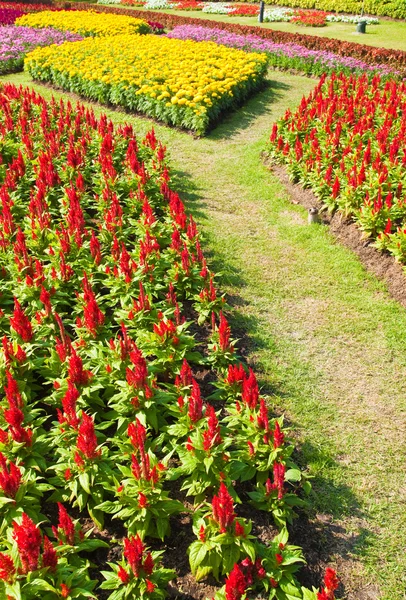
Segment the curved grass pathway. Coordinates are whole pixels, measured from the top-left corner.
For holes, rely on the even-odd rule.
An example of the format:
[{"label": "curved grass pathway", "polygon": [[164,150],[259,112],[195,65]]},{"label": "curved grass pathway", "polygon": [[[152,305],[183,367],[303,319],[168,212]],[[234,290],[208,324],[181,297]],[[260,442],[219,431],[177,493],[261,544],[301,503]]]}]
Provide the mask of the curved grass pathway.
[{"label": "curved grass pathway", "polygon": [[[216,269],[223,273],[222,285],[238,308],[233,325],[236,333],[249,331],[244,341],[252,361],[260,371],[264,388],[274,394],[275,406],[283,409],[297,432],[302,462],[308,464],[314,478],[313,512],[310,519],[311,539],[296,540],[305,545],[310,555],[321,553],[324,560],[337,567],[345,586],[344,597],[354,600],[400,600],[406,597],[406,444],[406,311],[388,296],[385,286],[367,273],[353,254],[337,244],[324,226],[307,226],[305,209],[291,204],[282,185],[262,165],[260,155],[269,133],[271,123],[289,107],[293,108],[314,86],[314,80],[282,73],[270,72],[270,87],[228,118],[206,138],[197,140],[186,134],[156,125],[157,135],[166,143],[179,179],[177,184],[206,237],[205,244]],[[149,121],[102,109],[115,121],[130,121],[141,136],[151,127]],[[6,77],[14,83],[30,84],[28,76],[21,74]],[[37,90],[49,97],[50,90],[35,84]]]}]

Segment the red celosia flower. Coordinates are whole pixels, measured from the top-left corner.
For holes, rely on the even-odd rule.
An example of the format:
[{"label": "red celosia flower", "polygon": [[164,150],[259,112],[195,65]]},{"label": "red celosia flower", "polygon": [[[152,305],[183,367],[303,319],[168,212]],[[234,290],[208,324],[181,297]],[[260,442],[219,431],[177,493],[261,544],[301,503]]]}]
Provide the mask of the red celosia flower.
[{"label": "red celosia flower", "polygon": [[284,445],[284,434],[281,430],[278,421],[275,421],[275,428],[273,433],[274,439],[274,448],[276,449]]},{"label": "red celosia flower", "polygon": [[220,312],[219,321],[218,334],[219,332],[219,344],[222,351],[225,352],[227,351],[232,352],[234,348],[230,344],[231,329],[229,325],[222,312]]},{"label": "red celosia flower", "polygon": [[40,530],[28,516],[26,513],[23,512],[21,524],[19,524],[15,521],[13,521],[13,526],[14,530],[13,535],[17,545],[20,558],[22,565],[22,572],[25,574],[38,568],[38,564],[41,542],[42,540]]},{"label": "red celosia flower", "polygon": [[189,400],[189,404],[188,415],[191,421],[195,423],[202,418],[202,414],[203,402],[201,396],[199,385],[197,384],[196,380],[193,380],[192,387],[192,391]]},{"label": "red celosia flower", "polygon": [[129,538],[124,538],[124,555],[128,562],[136,578],[139,576],[139,572],[143,565],[143,559],[144,545],[141,539],[137,533],[136,537],[132,536]]},{"label": "red celosia flower", "polygon": [[22,409],[23,405],[23,401],[18,387],[17,381],[13,377],[9,370],[7,368],[6,373],[7,382],[4,388],[5,394],[10,408],[15,407]]},{"label": "red celosia flower", "polygon": [[281,463],[275,462],[273,466],[274,484],[278,490],[278,499],[282,498],[284,494],[284,488],[285,466]]},{"label": "red celosia flower", "polygon": [[202,524],[199,530],[199,539],[204,542],[206,539],[205,532],[205,528]]},{"label": "red celosia flower", "polygon": [[69,359],[68,370],[69,378],[72,384],[79,385],[85,385],[89,382],[90,372],[83,369],[83,361],[72,347],[71,355]]},{"label": "red celosia flower", "polygon": [[42,558],[42,567],[49,567],[51,571],[54,571],[56,568],[58,560],[57,554],[52,544],[46,535],[44,538],[44,546]]},{"label": "red celosia flower", "polygon": [[275,557],[276,561],[278,565],[282,563],[283,561],[283,556],[281,554],[277,553],[276,552]]},{"label": "red celosia flower", "polygon": [[7,555],[3,553],[0,553],[0,580],[6,581],[8,583],[12,583],[16,573],[16,569],[13,562],[12,558]]},{"label": "red celosia flower", "polygon": [[148,502],[147,497],[143,493],[139,491],[138,494],[138,505],[141,509],[146,507],[147,505],[148,507]]},{"label": "red celosia flower", "polygon": [[137,417],[135,423],[130,423],[128,427],[128,435],[133,446],[137,450],[143,450],[146,438],[146,430]]},{"label": "red celosia flower", "polygon": [[71,590],[70,589],[66,584],[62,583],[60,584],[61,590],[61,597],[64,598],[68,598],[69,595]]},{"label": "red celosia flower", "polygon": [[127,585],[129,581],[130,577],[130,576],[124,568],[120,565],[118,570],[117,574],[122,583],[124,583],[124,585]]},{"label": "red celosia flower", "polygon": [[176,376],[175,380],[175,384],[178,388],[183,387],[188,387],[192,385],[193,379],[192,372],[188,362],[184,359],[181,367],[180,374]]},{"label": "red celosia flower", "polygon": [[[71,518],[62,504],[58,502],[59,518],[58,525],[58,529],[63,532],[64,542],[69,545],[74,545],[75,531],[75,527],[73,522]],[[59,540],[58,530],[56,530],[56,536]]]},{"label": "red celosia flower", "polygon": [[151,575],[154,567],[154,562],[152,556],[152,555],[149,551],[144,561],[143,568],[144,570],[147,575]]},{"label": "red celosia flower", "polygon": [[5,456],[0,452],[0,487],[6,497],[11,498],[15,498],[17,492],[19,488],[21,483],[22,475],[20,469],[13,462],[9,461],[9,466],[8,470]]},{"label": "red celosia flower", "polygon": [[229,385],[240,384],[244,381],[245,377],[245,371],[243,366],[241,362],[237,365],[229,365],[228,369],[227,382]]},{"label": "red celosia flower", "polygon": [[84,412],[82,415],[82,421],[79,427],[77,441],[77,448],[85,457],[89,459],[93,459],[99,457],[101,452],[100,450],[96,450],[98,444],[94,428],[94,422],[92,418]]},{"label": "red celosia flower", "polygon": [[249,372],[249,376],[243,380],[242,393],[242,400],[247,404],[250,409],[254,409],[258,403],[259,397],[259,393],[257,380],[255,375],[252,369],[250,367]]},{"label": "red celosia flower", "polygon": [[31,322],[25,314],[20,304],[16,298],[14,300],[14,308],[13,317],[10,317],[10,324],[13,329],[20,335],[23,341],[27,342],[31,340],[33,336],[33,332]]},{"label": "red celosia flower", "polygon": [[223,481],[220,485],[218,496],[213,496],[212,504],[213,520],[219,525],[220,533],[225,533],[228,527],[234,522],[235,516],[233,508],[233,501]]},{"label": "red celosia flower", "polygon": [[244,575],[237,563],[233,569],[230,573],[226,581],[225,588],[225,592],[226,600],[241,600],[242,596],[245,594],[247,585]]},{"label": "red celosia flower", "polygon": [[96,297],[88,280],[86,272],[84,276],[82,283],[84,294],[84,306],[83,310],[85,326],[92,335],[96,337],[98,329],[104,324],[104,316],[99,307],[96,300]]},{"label": "red celosia flower", "polygon": [[328,567],[325,574],[324,581],[325,587],[330,591],[334,591],[338,588],[339,584],[339,580],[337,577],[336,573],[333,569]]},{"label": "red celosia flower", "polygon": [[[324,589],[320,592],[318,592],[317,596],[317,600],[331,600],[331,597]],[[334,599],[334,596],[333,597]]]},{"label": "red celosia flower", "polygon": [[208,430],[203,433],[203,447],[206,452],[211,448],[221,443],[222,439],[220,433],[220,428],[216,414],[212,405],[208,405],[206,409],[206,416],[208,423]]},{"label": "red celosia flower", "polygon": [[148,370],[146,361],[141,352],[134,344],[132,349],[129,353],[129,357],[134,367],[133,369],[126,367],[126,378],[129,385],[133,386],[136,390],[140,390],[147,387]]},{"label": "red celosia flower", "polygon": [[68,379],[68,389],[65,395],[62,399],[62,404],[64,412],[66,416],[63,420],[69,425],[75,429],[78,427],[80,420],[76,412],[76,402],[79,397],[79,393],[77,389],[73,383]]},{"label": "red celosia flower", "polygon": [[266,434],[269,430],[268,410],[265,403],[264,399],[261,399],[259,412],[257,418],[257,423],[259,428],[264,430]]},{"label": "red celosia flower", "polygon": [[146,587],[147,585],[146,592],[148,593],[152,593],[155,589],[155,585],[148,579],[146,579]]},{"label": "red celosia flower", "polygon": [[245,537],[245,531],[243,526],[239,521],[235,521],[235,535],[238,537],[242,536]]}]

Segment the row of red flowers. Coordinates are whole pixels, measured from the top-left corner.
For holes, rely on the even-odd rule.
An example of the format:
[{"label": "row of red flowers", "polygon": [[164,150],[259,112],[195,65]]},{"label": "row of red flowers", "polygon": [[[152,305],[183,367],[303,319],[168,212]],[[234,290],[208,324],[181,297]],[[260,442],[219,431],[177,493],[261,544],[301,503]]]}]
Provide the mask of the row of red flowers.
[{"label": "row of red flowers", "polygon": [[[245,569],[255,569],[255,577],[245,579],[245,593],[263,593],[283,599],[295,588],[307,600],[325,593],[302,589],[293,575],[302,561],[301,550],[288,544],[287,524],[303,501],[295,492],[300,483],[307,489],[309,483],[290,458],[293,450],[282,429],[282,420],[271,415],[253,372],[239,361],[224,312],[225,306],[203,255],[195,222],[171,187],[165,148],[150,131],[142,141],[137,140],[129,124],[115,129],[104,115],[97,121],[92,111],[81,105],[47,102],[31,90],[4,85],[0,95],[1,182],[0,189],[0,254],[2,267],[0,285],[0,324],[3,332],[0,371],[4,394],[0,402],[0,497],[2,504],[0,563],[0,595],[32,600],[45,591],[53,598],[93,597],[97,581],[90,576],[87,552],[108,546],[80,526],[87,515],[99,529],[111,526],[111,518],[122,520],[124,528],[122,560],[108,565],[101,588],[112,590],[111,598],[161,598],[175,573],[161,565],[160,552],[150,552],[145,544],[152,538],[164,540],[171,535],[171,523],[178,513],[192,512],[196,541],[188,548],[191,571],[199,581],[211,573],[219,579],[231,572],[239,561]],[[271,544],[262,544],[251,535],[251,521],[238,516],[237,500],[267,512],[281,531]],[[178,498],[187,493],[195,503],[191,510],[169,492],[178,479]],[[209,336],[200,343],[193,335],[205,321]],[[208,382],[196,379],[201,370],[209,372]],[[52,516],[51,503],[58,503],[58,522]],[[68,514],[78,508],[80,519],[76,521]],[[225,588],[226,600],[238,597]]]},{"label": "row of red flowers", "polygon": [[377,247],[389,250],[401,263],[406,261],[406,83],[393,81],[382,82],[377,75],[370,82],[367,77],[345,76],[341,74],[322,79],[310,96],[302,101],[296,113],[287,112],[283,119],[274,125],[271,136],[271,153],[280,161],[286,164],[293,178],[312,188],[322,201],[331,209],[340,209],[346,216],[351,215],[367,236],[373,238]]},{"label": "row of red flowers", "polygon": [[[398,50],[378,48],[356,43],[342,41],[330,38],[323,38],[302,34],[295,34],[287,32],[267,29],[260,27],[216,21],[216,27],[235,33],[245,35],[254,35],[277,42],[298,44],[307,48],[317,50],[330,51],[341,56],[347,56],[362,60],[371,64],[387,64],[402,71],[406,71],[406,52]],[[91,8],[101,12],[107,12],[119,14],[126,14],[150,20],[158,19],[165,27],[170,29],[178,25],[197,25],[212,28],[214,24],[211,20],[181,16],[153,11],[141,11],[105,6],[96,6],[83,3],[75,3],[75,7],[85,10]]]}]

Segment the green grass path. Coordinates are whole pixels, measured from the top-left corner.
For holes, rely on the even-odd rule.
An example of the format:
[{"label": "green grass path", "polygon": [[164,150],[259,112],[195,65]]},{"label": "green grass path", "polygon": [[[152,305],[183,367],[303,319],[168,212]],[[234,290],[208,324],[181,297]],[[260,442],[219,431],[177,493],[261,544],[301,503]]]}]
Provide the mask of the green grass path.
[{"label": "green grass path", "polygon": [[[406,446],[406,311],[390,298],[384,285],[366,272],[352,253],[336,243],[325,226],[307,226],[305,209],[291,204],[282,185],[261,163],[260,156],[273,122],[289,107],[293,108],[314,86],[314,80],[271,71],[269,88],[247,103],[245,107],[230,116],[205,139],[193,139],[190,135],[159,126],[155,127],[157,134],[167,145],[178,180],[177,185],[205,235],[205,246],[217,270],[222,272],[222,285],[239,309],[232,322],[236,332],[247,330],[250,359],[260,372],[263,386],[273,392],[275,406],[284,409],[298,436],[302,461],[307,464],[315,477],[312,522],[318,537],[312,544],[338,569],[346,588],[346,597],[353,600],[400,600],[406,597]],[[149,121],[114,111],[103,110],[115,121],[130,121],[141,136],[152,125]],[[30,83],[28,76],[21,74],[7,77],[15,83]],[[50,90],[36,84],[36,88],[49,98]]]}]

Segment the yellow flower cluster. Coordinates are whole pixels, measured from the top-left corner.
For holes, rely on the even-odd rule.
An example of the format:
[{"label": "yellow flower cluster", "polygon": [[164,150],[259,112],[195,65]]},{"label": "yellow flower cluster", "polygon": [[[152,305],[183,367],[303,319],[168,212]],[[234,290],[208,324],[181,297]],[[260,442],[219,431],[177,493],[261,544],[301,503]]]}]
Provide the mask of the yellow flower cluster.
[{"label": "yellow flower cluster", "polygon": [[36,49],[26,56],[25,67],[35,79],[51,82],[65,89],[102,102],[115,104],[143,113],[171,124],[203,132],[211,120],[217,120],[219,113],[240,103],[263,83],[268,61],[264,54],[247,53],[210,42],[185,41],[149,35],[122,35],[108,38],[91,38],[78,42]]},{"label": "yellow flower cluster", "polygon": [[151,29],[145,21],[129,16],[94,12],[96,11],[43,11],[41,12],[26,14],[16,19],[16,25],[40,28],[50,27],[56,29],[64,31],[70,31],[85,36],[109,36],[121,34],[127,34],[148,33]]}]

